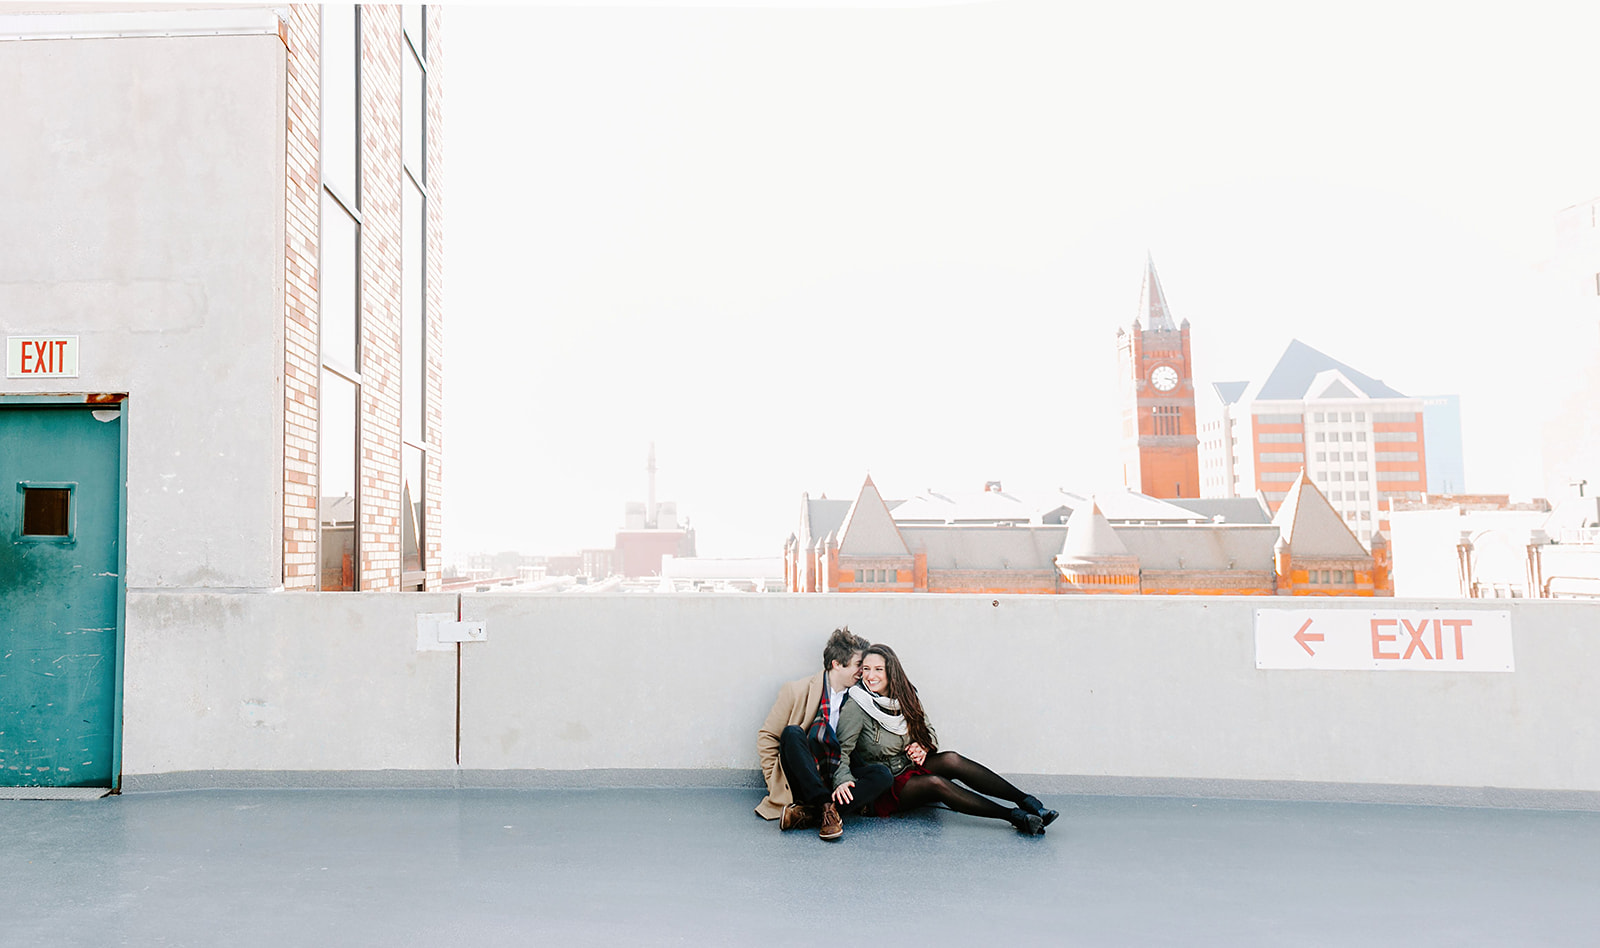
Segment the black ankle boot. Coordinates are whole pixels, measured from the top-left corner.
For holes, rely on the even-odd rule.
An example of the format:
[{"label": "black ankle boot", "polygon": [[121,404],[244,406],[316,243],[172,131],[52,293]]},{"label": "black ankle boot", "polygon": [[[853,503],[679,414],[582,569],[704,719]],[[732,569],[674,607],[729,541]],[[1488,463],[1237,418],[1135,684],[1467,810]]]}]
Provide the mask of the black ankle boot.
[{"label": "black ankle boot", "polygon": [[1040,835],[1044,833],[1043,823],[1041,817],[1035,814],[1027,812],[1020,808],[1013,808],[1008,815],[1008,819],[1019,832],[1025,835]]},{"label": "black ankle boot", "polygon": [[1027,812],[1031,813],[1040,817],[1043,826],[1049,826],[1059,815],[1058,811],[1044,808],[1041,801],[1032,795],[1024,796],[1020,804],[1020,808]]}]

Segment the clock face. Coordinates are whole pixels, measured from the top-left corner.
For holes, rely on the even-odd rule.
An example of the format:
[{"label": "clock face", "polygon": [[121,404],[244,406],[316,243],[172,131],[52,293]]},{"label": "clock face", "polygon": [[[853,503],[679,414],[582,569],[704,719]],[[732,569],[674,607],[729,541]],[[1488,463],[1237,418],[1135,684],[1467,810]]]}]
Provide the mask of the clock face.
[{"label": "clock face", "polygon": [[1162,365],[1157,367],[1151,372],[1150,380],[1154,387],[1160,391],[1165,392],[1170,391],[1177,386],[1179,379],[1177,371],[1169,365]]}]

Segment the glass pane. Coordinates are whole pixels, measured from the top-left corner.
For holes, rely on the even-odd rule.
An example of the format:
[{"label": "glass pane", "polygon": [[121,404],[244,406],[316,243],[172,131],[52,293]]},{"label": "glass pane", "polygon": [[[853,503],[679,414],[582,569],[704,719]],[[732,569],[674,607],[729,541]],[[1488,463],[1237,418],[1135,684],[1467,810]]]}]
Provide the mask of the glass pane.
[{"label": "glass pane", "polygon": [[424,32],[423,28],[424,8],[421,4],[403,4],[402,9],[402,20],[404,32],[410,39],[413,46],[425,60],[426,52],[424,46]]},{"label": "glass pane", "polygon": [[347,199],[359,204],[357,165],[358,42],[356,6],[352,4],[327,4],[322,7],[322,128],[321,143],[322,180],[331,184]]},{"label": "glass pane", "polygon": [[357,350],[357,318],[358,224],[330,194],[323,190],[321,209],[321,260],[318,273],[320,301],[322,360],[350,372],[358,371]]},{"label": "glass pane", "polygon": [[69,535],[69,516],[70,488],[31,488],[25,487],[22,523],[22,536],[48,536],[65,537]]},{"label": "glass pane", "polygon": [[424,151],[425,103],[423,72],[417,60],[407,51],[402,56],[404,73],[403,100],[403,158],[405,166],[412,171],[413,175],[425,183]]},{"label": "glass pane", "polygon": [[357,586],[358,566],[356,536],[358,506],[356,496],[357,411],[358,389],[352,382],[323,369],[319,389],[320,418],[319,431],[321,563],[322,590],[354,590]]},{"label": "glass pane", "polygon": [[405,440],[421,444],[425,439],[424,413],[425,409],[426,367],[424,287],[424,215],[425,199],[412,182],[402,176],[402,336],[401,345],[402,435]]},{"label": "glass pane", "polygon": [[402,535],[402,572],[420,571],[424,568],[421,554],[422,538],[424,534],[423,506],[424,496],[424,451],[405,444],[402,448],[402,506],[401,513]]}]

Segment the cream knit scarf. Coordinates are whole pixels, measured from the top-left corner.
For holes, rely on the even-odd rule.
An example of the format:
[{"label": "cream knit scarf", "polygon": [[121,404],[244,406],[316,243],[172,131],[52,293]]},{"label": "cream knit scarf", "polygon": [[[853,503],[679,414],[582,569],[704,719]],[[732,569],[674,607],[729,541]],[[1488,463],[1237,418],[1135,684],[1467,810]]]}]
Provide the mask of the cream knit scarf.
[{"label": "cream knit scarf", "polygon": [[848,694],[853,700],[885,729],[897,735],[906,735],[908,728],[905,719],[899,712],[899,702],[887,697],[874,694],[858,683],[850,688]]}]

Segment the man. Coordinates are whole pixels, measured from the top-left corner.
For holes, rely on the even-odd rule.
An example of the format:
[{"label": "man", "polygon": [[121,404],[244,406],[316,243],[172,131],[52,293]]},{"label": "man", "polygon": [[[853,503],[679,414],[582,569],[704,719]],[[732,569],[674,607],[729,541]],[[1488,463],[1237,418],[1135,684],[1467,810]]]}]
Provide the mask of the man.
[{"label": "man", "polygon": [[[755,810],[766,820],[779,819],[781,830],[818,826],[820,839],[834,840],[843,835],[842,821],[829,789],[840,756],[836,730],[840,713],[849,688],[859,681],[862,658],[870,643],[843,627],[832,632],[823,652],[823,671],[784,685],[758,734],[757,748],[769,794]],[[862,810],[892,784],[892,775],[884,764],[872,764],[856,770],[851,809]]]}]

